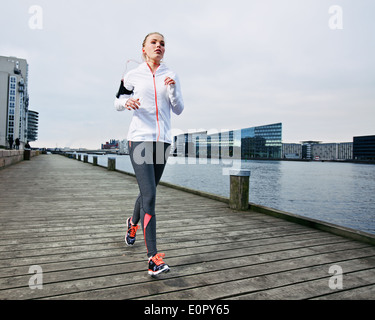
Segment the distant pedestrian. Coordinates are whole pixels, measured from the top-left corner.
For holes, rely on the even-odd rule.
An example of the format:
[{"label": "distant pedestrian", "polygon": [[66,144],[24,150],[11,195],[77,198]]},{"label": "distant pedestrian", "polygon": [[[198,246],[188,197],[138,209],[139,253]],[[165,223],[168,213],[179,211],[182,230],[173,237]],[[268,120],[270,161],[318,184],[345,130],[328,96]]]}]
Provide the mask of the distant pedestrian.
[{"label": "distant pedestrian", "polygon": [[171,111],[178,115],[183,111],[184,107],[178,76],[162,62],[165,51],[165,43],[164,36],[157,32],[148,34],[144,40],[142,47],[144,62],[135,69],[128,72],[121,81],[120,88],[115,100],[115,106],[118,111],[128,110],[133,111],[133,115],[128,134],[129,152],[133,168],[139,185],[140,193],[136,201],[132,217],[127,219],[127,232],[125,239],[127,245],[131,246],[135,244],[136,233],[139,228],[138,224],[141,220],[148,257],[148,274],[154,276],[170,270],[169,266],[163,261],[165,255],[158,252],[156,244],[156,220],[155,211],[156,189],[164,170],[172,141],[171,132]]},{"label": "distant pedestrian", "polygon": [[19,150],[20,142],[19,138],[16,138],[15,143],[16,149]]},{"label": "distant pedestrian", "polygon": [[14,142],[13,137],[12,135],[11,135],[8,136],[9,149],[12,149],[13,145],[13,140]]}]

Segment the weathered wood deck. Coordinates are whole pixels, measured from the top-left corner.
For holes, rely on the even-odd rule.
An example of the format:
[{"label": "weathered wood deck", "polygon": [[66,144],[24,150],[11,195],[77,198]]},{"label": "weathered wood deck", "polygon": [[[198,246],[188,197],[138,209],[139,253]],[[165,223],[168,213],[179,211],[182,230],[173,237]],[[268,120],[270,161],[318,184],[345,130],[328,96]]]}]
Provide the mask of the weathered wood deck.
[{"label": "weathered wood deck", "polygon": [[[130,248],[124,243],[125,219],[131,215],[134,201],[138,193],[136,181],[133,177],[55,155],[41,155],[29,161],[24,161],[0,171],[0,299],[187,299],[368,299],[375,299],[375,246],[358,242],[255,212],[234,212],[224,203],[163,186],[158,187],[157,209],[158,249],[166,254],[165,260],[171,267],[171,272],[156,280],[148,277],[145,249],[142,232],[138,233],[137,246]],[[329,267],[339,265],[343,271],[343,289],[332,290],[329,286]],[[43,289],[31,289],[28,282],[33,275],[28,268],[36,264],[42,268]]]}]

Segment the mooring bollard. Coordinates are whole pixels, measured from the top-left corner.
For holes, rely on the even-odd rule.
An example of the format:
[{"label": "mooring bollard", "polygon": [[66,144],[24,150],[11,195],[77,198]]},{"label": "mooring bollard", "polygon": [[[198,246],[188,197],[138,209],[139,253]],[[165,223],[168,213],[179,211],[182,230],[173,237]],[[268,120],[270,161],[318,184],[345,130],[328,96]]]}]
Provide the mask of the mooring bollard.
[{"label": "mooring bollard", "polygon": [[244,211],[248,209],[249,201],[249,188],[250,170],[242,169],[232,169],[229,171],[230,175],[230,199],[229,204],[231,209],[240,210]]},{"label": "mooring bollard", "polygon": [[88,155],[84,155],[83,160],[84,163],[88,163]]},{"label": "mooring bollard", "polygon": [[93,156],[93,166],[97,166],[98,164],[98,157],[97,156]]},{"label": "mooring bollard", "polygon": [[116,159],[114,158],[108,158],[108,164],[107,166],[109,171],[115,171],[116,163]]},{"label": "mooring bollard", "polygon": [[81,154],[78,154],[78,161],[81,161]]},{"label": "mooring bollard", "polygon": [[29,149],[24,149],[24,160],[30,160],[31,158],[31,150]]}]

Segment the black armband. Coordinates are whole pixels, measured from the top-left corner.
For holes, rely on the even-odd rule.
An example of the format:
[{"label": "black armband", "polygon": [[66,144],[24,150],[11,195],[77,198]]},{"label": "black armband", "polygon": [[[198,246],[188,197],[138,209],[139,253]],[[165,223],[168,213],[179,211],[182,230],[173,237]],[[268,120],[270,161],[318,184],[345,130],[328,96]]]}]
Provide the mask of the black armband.
[{"label": "black armband", "polygon": [[119,96],[122,95],[129,95],[133,93],[133,91],[130,91],[125,88],[123,84],[123,80],[121,80],[121,82],[119,90],[117,94],[116,95],[117,98],[121,97]]}]

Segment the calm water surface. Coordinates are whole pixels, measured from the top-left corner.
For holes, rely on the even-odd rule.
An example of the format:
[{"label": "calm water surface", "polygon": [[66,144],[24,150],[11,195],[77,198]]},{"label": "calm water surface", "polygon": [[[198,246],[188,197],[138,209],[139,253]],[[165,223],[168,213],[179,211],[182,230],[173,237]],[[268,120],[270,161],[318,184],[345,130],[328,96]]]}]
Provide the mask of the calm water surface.
[{"label": "calm water surface", "polygon": [[[170,158],[165,170],[162,180],[167,182],[224,196],[229,198],[229,177],[227,173],[230,167],[251,169],[249,201],[253,203],[340,225],[375,234],[375,165],[346,163],[314,162],[262,161],[242,161],[236,160],[229,162],[214,160],[208,163],[200,163],[197,159]],[[116,156],[116,169],[133,173],[129,156]],[[98,165],[107,166],[107,156],[98,156]],[[91,155],[88,160],[92,162]]]}]

